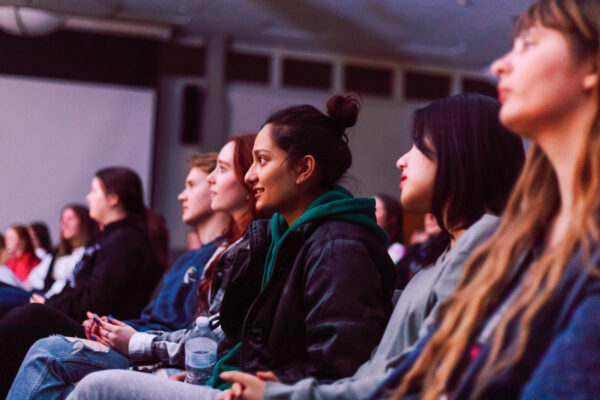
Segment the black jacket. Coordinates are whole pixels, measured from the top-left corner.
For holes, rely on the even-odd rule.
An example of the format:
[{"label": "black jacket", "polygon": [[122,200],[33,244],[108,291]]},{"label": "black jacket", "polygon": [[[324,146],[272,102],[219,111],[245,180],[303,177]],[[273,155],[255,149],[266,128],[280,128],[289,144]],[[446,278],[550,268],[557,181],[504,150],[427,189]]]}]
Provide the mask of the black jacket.
[{"label": "black jacket", "polygon": [[287,235],[275,257],[275,265],[272,277],[261,292],[260,287],[266,255],[270,242],[269,221],[254,221],[248,231],[250,257],[236,266],[224,297],[221,310],[221,322],[227,338],[220,344],[220,355],[241,341],[240,366],[242,371],[253,373],[257,371],[273,371],[283,383],[292,383],[310,375],[322,381],[330,381],[351,375],[369,356],[371,351],[379,342],[392,308],[391,300],[395,276],[394,266],[383,244],[366,228],[348,222],[338,221],[313,222],[302,225]]},{"label": "black jacket", "polygon": [[81,262],[76,266],[75,287],[66,286],[62,292],[48,299],[46,304],[79,321],[86,319],[86,311],[91,311],[101,315],[111,314],[120,319],[137,318],[147,303],[163,271],[156,257],[143,222],[133,218],[128,218],[106,225],[103,230],[94,236],[88,244]]}]

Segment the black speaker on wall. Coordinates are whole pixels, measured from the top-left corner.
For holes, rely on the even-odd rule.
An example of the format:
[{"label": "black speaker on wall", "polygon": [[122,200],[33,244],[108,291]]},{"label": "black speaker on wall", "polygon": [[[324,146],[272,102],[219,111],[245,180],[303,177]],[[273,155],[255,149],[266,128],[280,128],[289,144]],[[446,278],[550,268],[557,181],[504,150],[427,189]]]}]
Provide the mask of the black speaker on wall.
[{"label": "black speaker on wall", "polygon": [[201,144],[203,136],[204,98],[204,93],[201,87],[191,85],[187,85],[184,89],[183,94],[182,121],[181,125],[180,140],[182,144],[191,145]]}]

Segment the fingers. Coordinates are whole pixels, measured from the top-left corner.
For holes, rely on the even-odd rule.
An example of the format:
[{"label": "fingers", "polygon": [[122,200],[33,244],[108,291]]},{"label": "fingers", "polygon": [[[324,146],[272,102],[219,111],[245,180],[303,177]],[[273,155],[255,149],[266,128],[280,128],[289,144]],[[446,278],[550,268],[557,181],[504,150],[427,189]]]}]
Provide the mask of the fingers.
[{"label": "fingers", "polygon": [[234,398],[238,398],[242,395],[243,389],[242,385],[239,383],[235,382],[232,386],[231,391],[232,395]]},{"label": "fingers", "polygon": [[94,338],[95,337],[100,335],[100,328],[96,323],[92,323],[90,330],[90,336],[91,334]]},{"label": "fingers", "polygon": [[220,395],[215,399],[217,400],[233,400],[230,389],[227,389]]},{"label": "fingers", "polygon": [[112,348],[115,347],[115,337],[114,333],[100,327],[98,333],[99,331],[99,335],[98,335],[96,340],[101,343],[106,345]]},{"label": "fingers", "polygon": [[181,372],[181,373],[176,374],[169,377],[169,379],[178,381],[182,382],[185,381],[186,374],[185,372]]},{"label": "fingers", "polygon": [[271,371],[258,371],[256,375],[258,378],[264,381],[279,382],[280,382],[279,378]]},{"label": "fingers", "polygon": [[92,340],[96,340],[97,337],[96,336],[92,334],[91,329],[86,326],[84,326],[85,335],[87,339]]},{"label": "fingers", "polygon": [[34,293],[30,298],[30,303],[41,303],[43,304],[45,302],[45,298],[39,295]]},{"label": "fingers", "polygon": [[110,315],[109,315],[107,319],[109,323],[118,326],[127,326],[127,325],[119,320],[116,319]]},{"label": "fingers", "polygon": [[257,379],[255,376],[245,373],[237,371],[229,371],[227,372],[223,372],[220,376],[223,380],[232,382],[236,382],[241,384],[245,386],[253,381]]},{"label": "fingers", "polygon": [[106,341],[103,337],[99,336],[95,338],[97,339],[92,339],[104,345],[112,348],[113,346],[107,341]]},{"label": "fingers", "polygon": [[85,320],[82,322],[82,326],[86,329],[91,329],[93,325],[93,321],[89,320]]},{"label": "fingers", "polygon": [[114,325],[104,320],[104,316],[103,319],[96,319],[95,322],[103,329],[110,332],[113,332],[119,329],[119,325]]},{"label": "fingers", "polygon": [[87,317],[91,320],[93,320],[94,317],[99,318],[98,315],[89,311],[86,312]]}]

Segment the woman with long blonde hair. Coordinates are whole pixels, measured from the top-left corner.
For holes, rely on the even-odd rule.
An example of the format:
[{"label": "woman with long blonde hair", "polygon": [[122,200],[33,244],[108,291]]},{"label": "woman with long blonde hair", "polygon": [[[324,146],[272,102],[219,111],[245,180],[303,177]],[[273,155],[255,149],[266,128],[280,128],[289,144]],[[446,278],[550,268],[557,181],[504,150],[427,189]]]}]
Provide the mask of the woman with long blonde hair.
[{"label": "woman with long blonde hair", "polygon": [[600,398],[600,282],[599,278],[600,146],[600,125],[598,75],[600,55],[600,0],[541,0],[530,7],[517,23],[512,50],[493,64],[492,71],[499,76],[500,118],[503,124],[533,142],[526,164],[496,234],[471,257],[456,291],[445,304],[437,330],[419,346],[420,354],[403,364],[374,397],[439,399],[510,398],[546,399],[555,398],[583,399]]}]

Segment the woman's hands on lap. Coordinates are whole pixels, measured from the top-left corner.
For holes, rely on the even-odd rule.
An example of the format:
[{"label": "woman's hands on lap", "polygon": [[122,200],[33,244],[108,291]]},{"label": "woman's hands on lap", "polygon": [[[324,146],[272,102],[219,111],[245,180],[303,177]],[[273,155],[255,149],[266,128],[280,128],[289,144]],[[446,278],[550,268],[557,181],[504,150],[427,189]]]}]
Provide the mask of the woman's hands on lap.
[{"label": "woman's hands on lap", "polygon": [[130,338],[137,332],[134,328],[114,318],[104,316],[99,318],[95,313],[87,312],[88,319],[82,323],[85,329],[86,337],[91,340],[95,340],[105,345],[110,347],[124,355],[128,356],[129,352],[128,350]]},{"label": "woman's hands on lap", "polygon": [[265,386],[267,381],[276,382],[280,382],[276,375],[272,372],[257,372],[256,376],[238,371],[229,371],[221,374],[221,378],[227,381],[233,382],[232,388],[225,391],[219,400],[262,400],[264,397]]}]

